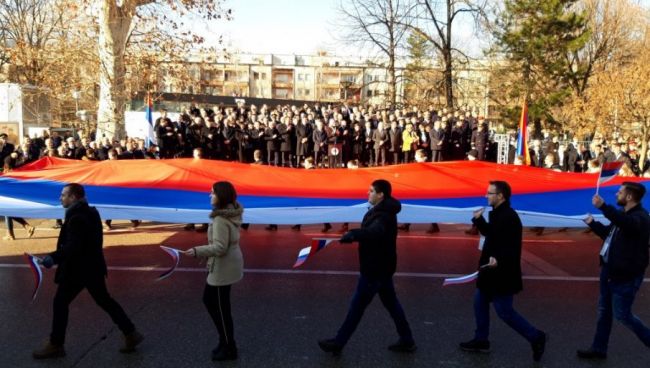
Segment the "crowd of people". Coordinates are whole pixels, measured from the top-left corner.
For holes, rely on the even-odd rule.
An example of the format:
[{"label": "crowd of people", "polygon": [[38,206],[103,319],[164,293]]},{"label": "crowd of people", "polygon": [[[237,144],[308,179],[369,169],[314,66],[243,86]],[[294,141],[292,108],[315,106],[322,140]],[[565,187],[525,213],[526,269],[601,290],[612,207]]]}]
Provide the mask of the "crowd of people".
[{"label": "crowd of people", "polygon": [[[132,159],[166,159],[184,157],[195,157],[288,167],[304,167],[306,158],[312,158],[314,168],[345,167],[351,160],[361,167],[367,167],[416,162],[434,162],[471,159],[496,162],[498,147],[494,138],[497,133],[508,134],[510,138],[507,162],[513,164],[525,164],[525,157],[516,155],[516,131],[505,129],[503,124],[492,122],[469,111],[414,107],[399,109],[385,109],[368,106],[326,105],[316,104],[312,106],[249,106],[203,108],[193,105],[174,115],[179,117],[172,120],[166,110],[162,110],[155,122],[152,143],[140,138],[126,138],[118,140],[95,136],[94,132],[80,132],[64,138],[55,132],[39,137],[26,137],[16,148],[6,140],[6,134],[0,135],[0,162],[10,169],[46,156],[87,160]],[[621,172],[623,176],[649,176],[648,163],[640,165],[639,138],[618,135],[606,138],[597,133],[584,138],[547,129],[535,130],[530,125],[529,140],[530,165],[568,172],[596,172],[604,162],[625,161],[625,165]]]}]

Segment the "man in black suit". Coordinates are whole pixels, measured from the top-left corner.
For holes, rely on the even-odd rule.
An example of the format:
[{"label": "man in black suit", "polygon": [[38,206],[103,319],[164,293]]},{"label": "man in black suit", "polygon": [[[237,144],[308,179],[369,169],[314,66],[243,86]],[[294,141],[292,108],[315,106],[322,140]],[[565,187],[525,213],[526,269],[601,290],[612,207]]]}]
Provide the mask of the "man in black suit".
[{"label": "man in black suit", "polygon": [[133,352],[137,345],[145,338],[137,330],[122,308],[108,293],[105,282],[107,270],[102,248],[103,242],[102,225],[99,213],[94,207],[90,207],[86,200],[84,187],[74,183],[64,186],[60,198],[62,206],[66,209],[65,218],[58,238],[56,250],[43,258],[41,262],[46,268],[51,268],[54,264],[58,265],[55,276],[55,282],[58,286],[53,305],[53,317],[52,330],[49,341],[44,348],[33,352],[33,359],[47,359],[65,356],[64,344],[69,305],[83,289],[87,290],[96,303],[105,310],[124,335],[125,344],[119,351],[125,353]]},{"label": "man in black suit", "polygon": [[489,334],[489,310],[490,302],[494,307],[497,315],[512,328],[525,338],[531,345],[533,352],[533,359],[539,362],[544,352],[546,341],[546,334],[533,326],[514,310],[513,305],[514,295],[523,289],[521,268],[522,232],[522,224],[517,213],[510,205],[511,189],[508,183],[503,181],[490,181],[486,195],[489,205],[493,208],[489,215],[489,223],[483,218],[484,208],[474,211],[472,221],[485,238],[478,266],[479,272],[474,300],[474,311],[476,322],[475,336],[471,341],[460,343],[460,348],[465,351],[486,353],[490,351]]}]

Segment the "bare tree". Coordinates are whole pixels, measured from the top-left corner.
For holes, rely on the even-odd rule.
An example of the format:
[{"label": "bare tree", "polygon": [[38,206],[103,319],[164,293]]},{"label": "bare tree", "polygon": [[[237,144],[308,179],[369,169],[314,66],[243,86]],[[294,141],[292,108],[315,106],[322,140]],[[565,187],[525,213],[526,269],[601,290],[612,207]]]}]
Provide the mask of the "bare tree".
[{"label": "bare tree", "polygon": [[388,72],[388,99],[390,104],[395,105],[397,98],[397,87],[396,62],[404,47],[406,31],[406,26],[409,22],[412,6],[408,0],[352,0],[350,1],[342,1],[339,7],[342,17],[342,21],[347,31],[346,40],[362,47],[377,50],[381,58],[387,61],[385,65]]},{"label": "bare tree", "polygon": [[454,35],[454,25],[461,21],[461,17],[471,17],[477,29],[480,22],[487,18],[485,10],[487,5],[487,0],[447,0],[443,1],[427,0],[416,0],[416,11],[412,20],[405,24],[409,28],[414,29],[431,43],[439,55],[443,70],[443,83],[447,107],[454,108],[454,64],[460,57],[467,61],[468,57],[466,53],[455,46]]},{"label": "bare tree", "polygon": [[177,53],[178,48],[172,45],[176,44],[189,52],[189,48],[198,46],[203,40],[185,28],[185,25],[177,20],[187,16],[197,17],[207,21],[229,17],[229,11],[222,11],[221,0],[97,0],[99,8],[98,20],[99,32],[98,48],[100,64],[100,83],[98,117],[98,133],[110,136],[122,136],[124,132],[125,85],[127,48],[136,39],[150,47],[149,53],[160,53],[162,57]]}]

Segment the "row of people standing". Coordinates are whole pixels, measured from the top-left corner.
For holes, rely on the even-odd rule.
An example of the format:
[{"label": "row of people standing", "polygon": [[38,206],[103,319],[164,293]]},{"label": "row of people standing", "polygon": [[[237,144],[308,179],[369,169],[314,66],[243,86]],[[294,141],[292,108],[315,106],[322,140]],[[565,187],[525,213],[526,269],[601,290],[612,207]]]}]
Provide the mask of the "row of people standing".
[{"label": "row of people standing", "polygon": [[364,120],[346,119],[341,113],[328,117],[305,112],[266,115],[255,115],[239,116],[234,114],[195,116],[181,115],[179,121],[173,122],[163,110],[156,122],[155,129],[161,158],[190,157],[192,149],[201,148],[206,158],[231,160],[243,162],[253,162],[253,151],[261,150],[267,164],[279,166],[300,167],[305,157],[314,157],[318,165],[322,164],[322,158],[330,155],[329,148],[333,145],[339,145],[340,163],[355,159],[365,166],[372,166],[413,162],[415,150],[423,149],[431,161],[462,160],[471,148],[478,150],[480,160],[488,159],[490,146],[487,123],[482,120],[457,120],[453,125],[444,118],[434,121],[412,119],[397,119],[392,115],[384,120]]}]

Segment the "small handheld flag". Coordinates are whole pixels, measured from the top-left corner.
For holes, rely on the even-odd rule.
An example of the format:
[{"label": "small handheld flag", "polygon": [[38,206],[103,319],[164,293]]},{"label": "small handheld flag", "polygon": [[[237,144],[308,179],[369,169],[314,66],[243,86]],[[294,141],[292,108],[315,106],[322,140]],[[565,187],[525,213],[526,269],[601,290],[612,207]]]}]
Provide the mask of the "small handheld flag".
[{"label": "small handheld flag", "polygon": [[32,255],[27,253],[24,253],[27,262],[35,278],[35,284],[34,289],[32,295],[32,303],[35,299],[42,282],[43,276],[40,264],[41,258]]},{"label": "small handheld flag", "polygon": [[597,183],[597,187],[596,194],[598,194],[599,188],[601,184],[611,180],[615,177],[623,166],[625,162],[619,161],[613,162],[607,162],[603,164],[601,169]]},{"label": "small handheld flag", "polygon": [[330,243],[339,239],[331,238],[313,238],[310,246],[303,248],[299,251],[298,257],[293,267],[294,268],[301,266],[311,256],[327,246]]},{"label": "small handheld flag", "polygon": [[471,274],[459,277],[451,278],[445,278],[443,284],[443,286],[462,284],[469,283],[475,281],[478,277],[479,271],[477,271]]},{"label": "small handheld flag", "polygon": [[160,275],[156,280],[157,281],[163,280],[164,279],[168,277],[174,272],[178,265],[180,261],[180,251],[177,249],[164,246],[161,245],[160,248],[165,252],[172,258],[173,262],[173,263],[172,267]]},{"label": "small handheld flag", "polygon": [[525,165],[530,165],[531,162],[530,153],[528,149],[528,109],[527,102],[528,101],[524,100],[522,108],[522,112],[520,117],[519,126],[519,133],[517,141],[516,154],[519,156],[525,157],[524,158]]}]

